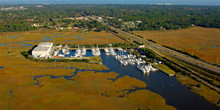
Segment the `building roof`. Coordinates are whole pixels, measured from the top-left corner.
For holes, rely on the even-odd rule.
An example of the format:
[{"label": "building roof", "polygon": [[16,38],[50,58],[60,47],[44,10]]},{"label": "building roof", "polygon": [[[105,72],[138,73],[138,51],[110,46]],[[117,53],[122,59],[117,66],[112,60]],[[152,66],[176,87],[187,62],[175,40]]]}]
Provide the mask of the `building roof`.
[{"label": "building roof", "polygon": [[47,51],[51,48],[49,47],[36,47],[36,49],[35,47],[33,51]]},{"label": "building roof", "polygon": [[52,46],[54,44],[51,42],[42,42],[44,43],[40,43],[38,46],[38,47],[45,46]]}]

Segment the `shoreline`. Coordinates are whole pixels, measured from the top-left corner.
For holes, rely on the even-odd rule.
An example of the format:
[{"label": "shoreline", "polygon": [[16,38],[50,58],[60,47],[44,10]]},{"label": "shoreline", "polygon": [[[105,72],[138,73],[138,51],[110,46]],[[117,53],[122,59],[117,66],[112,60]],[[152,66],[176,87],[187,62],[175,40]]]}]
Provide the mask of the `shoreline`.
[{"label": "shoreline", "polygon": [[149,63],[156,67],[161,71],[171,77],[176,75],[176,73],[174,71],[164,64],[159,64]]}]

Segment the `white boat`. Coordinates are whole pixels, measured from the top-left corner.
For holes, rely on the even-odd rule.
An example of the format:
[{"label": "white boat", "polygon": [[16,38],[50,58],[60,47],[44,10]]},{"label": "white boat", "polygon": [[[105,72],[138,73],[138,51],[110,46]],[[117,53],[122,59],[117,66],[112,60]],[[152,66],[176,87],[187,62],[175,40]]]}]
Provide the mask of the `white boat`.
[{"label": "white boat", "polygon": [[66,51],[66,49],[64,47],[62,50],[62,53],[65,53]]},{"label": "white boat", "polygon": [[78,49],[76,49],[75,57],[79,57],[83,55],[81,55],[81,51],[78,47]]},{"label": "white boat", "polygon": [[[114,58],[117,60],[120,59],[121,56],[120,55],[116,55]],[[109,52],[109,54],[110,54],[110,53]]]},{"label": "white boat", "polygon": [[65,53],[62,54],[69,55],[70,53],[70,52],[67,48]]},{"label": "white boat", "polygon": [[57,56],[57,55],[59,52],[60,51],[55,51],[53,55],[54,57]]},{"label": "white boat", "polygon": [[135,62],[137,63],[135,64],[140,65],[140,62],[138,61]]},{"label": "white boat", "polygon": [[104,54],[108,55],[107,56],[111,55],[109,52]]},{"label": "white boat", "polygon": [[138,65],[137,68],[145,74],[145,73],[149,73],[150,72],[150,68],[146,65]]},{"label": "white boat", "polygon": [[102,54],[101,53],[99,48],[98,47],[95,49],[97,54],[98,55]]},{"label": "white boat", "polygon": [[113,55],[113,56],[117,54],[115,52],[110,54]]},{"label": "white boat", "polygon": [[81,54],[84,55],[86,55],[86,50],[84,46],[81,50]]},{"label": "white boat", "polygon": [[103,50],[107,53],[109,53],[109,49],[107,48],[106,48]]},{"label": "white boat", "polygon": [[124,62],[121,60],[119,60],[119,63],[122,64]]},{"label": "white boat", "polygon": [[111,55],[111,54],[108,48],[105,48],[104,50],[106,55],[109,55],[107,56]]},{"label": "white boat", "polygon": [[124,66],[128,65],[128,62],[127,61],[123,61],[122,63]]},{"label": "white boat", "polygon": [[96,48],[93,47],[92,50],[92,55],[97,56],[99,56],[101,53],[98,47]]},{"label": "white boat", "polygon": [[99,56],[101,54],[98,52],[94,52],[93,55],[95,56]]},{"label": "white boat", "polygon": [[78,49],[76,49],[76,53],[81,53],[81,51],[78,47]]},{"label": "white boat", "polygon": [[122,48],[118,48],[118,51],[123,51],[123,49]]},{"label": "white boat", "polygon": [[111,55],[117,55],[113,48],[111,47],[109,50]]},{"label": "white boat", "polygon": [[132,61],[128,63],[131,65],[135,65],[135,62]]},{"label": "white boat", "polygon": [[66,55],[60,54],[59,53],[58,57],[64,57]]},{"label": "white boat", "polygon": [[95,48],[93,46],[92,51],[92,53],[95,52]]}]

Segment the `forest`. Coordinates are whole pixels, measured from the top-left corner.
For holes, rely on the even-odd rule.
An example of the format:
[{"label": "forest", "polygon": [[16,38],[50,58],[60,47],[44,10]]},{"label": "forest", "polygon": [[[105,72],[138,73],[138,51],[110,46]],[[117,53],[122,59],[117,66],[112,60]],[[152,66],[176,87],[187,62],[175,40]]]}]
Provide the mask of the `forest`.
[{"label": "forest", "polygon": [[[10,7],[18,7],[23,6],[26,10],[0,10],[0,32],[5,32],[26,31],[35,30],[39,28],[30,25],[37,23],[44,25],[40,27],[46,28],[60,24],[64,25],[73,22],[73,26],[88,28],[92,28],[96,27],[96,31],[101,31],[106,29],[96,22],[92,21],[85,21],[76,22],[68,20],[61,20],[67,17],[72,17],[100,16],[104,18],[106,23],[107,21],[110,25],[127,30],[174,30],[182,28],[186,28],[194,26],[198,26],[210,28],[220,28],[220,6],[177,6],[173,5],[169,6],[147,5],[99,5],[77,4],[61,4],[39,5],[41,6],[32,4],[28,5],[0,5],[0,9]],[[134,26],[124,26],[128,22],[134,22]],[[54,19],[62,19],[55,22]],[[139,23],[135,23],[137,21],[142,21]]]}]

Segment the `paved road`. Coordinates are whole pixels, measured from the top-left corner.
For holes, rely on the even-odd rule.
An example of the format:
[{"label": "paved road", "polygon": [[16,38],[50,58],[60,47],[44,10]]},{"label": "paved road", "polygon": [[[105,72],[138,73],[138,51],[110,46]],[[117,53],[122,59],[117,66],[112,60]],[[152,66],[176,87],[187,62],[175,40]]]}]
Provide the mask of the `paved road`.
[{"label": "paved road", "polygon": [[[205,62],[191,57],[180,53],[164,47],[155,43],[149,41],[145,39],[141,38],[137,36],[121,30],[116,28],[112,26],[109,26],[109,28],[123,34],[127,37],[128,37],[132,38],[146,45],[151,49],[156,51],[158,53],[157,51],[160,51],[168,54],[174,57],[185,61],[198,66],[202,68],[204,68],[217,73],[220,75],[219,72],[220,74],[220,68],[213,65],[209,64]],[[219,92],[220,92],[220,88],[217,87],[198,77],[192,74],[191,73],[192,77],[193,77],[201,82],[206,85],[213,89],[214,89]],[[106,26],[107,24],[102,22],[103,23],[101,24]]]},{"label": "paved road", "polygon": [[121,30],[113,27],[111,25],[110,27],[111,29],[116,30],[116,31],[121,33],[140,42],[148,46],[153,49],[161,51],[170,55],[177,58],[185,61],[198,66],[202,68],[205,68],[206,69],[220,74],[220,68],[218,67],[205,62],[194,58],[183,54],[172,50],[164,47],[155,43],[149,41],[143,38],[141,38],[137,36]]},{"label": "paved road", "polygon": [[[164,47],[155,43],[149,41],[143,38],[141,38],[137,36],[127,32],[121,30],[112,26],[109,26],[109,28],[125,35],[128,37],[132,38],[148,46],[149,47],[154,50],[158,50],[162,52],[166,53],[174,57],[185,61],[190,63],[194,65],[196,65],[202,68],[204,68],[208,70],[212,71],[219,74],[220,76],[220,67],[215,66],[200,60],[194,58],[183,54],[172,50]],[[101,21],[102,25],[106,26],[109,24],[102,22]],[[92,18],[90,18],[94,20],[96,19]]]}]

